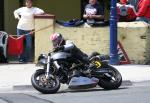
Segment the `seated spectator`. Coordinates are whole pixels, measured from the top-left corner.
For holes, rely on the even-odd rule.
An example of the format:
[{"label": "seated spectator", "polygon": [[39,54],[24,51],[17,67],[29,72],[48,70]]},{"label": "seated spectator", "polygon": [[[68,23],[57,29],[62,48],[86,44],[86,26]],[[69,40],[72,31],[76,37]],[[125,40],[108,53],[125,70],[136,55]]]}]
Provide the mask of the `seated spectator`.
[{"label": "seated spectator", "polygon": [[86,5],[84,11],[83,18],[86,19],[87,24],[91,25],[91,26],[96,24],[100,21],[104,21],[104,10],[102,6],[101,6],[97,0],[89,0],[89,4]]},{"label": "seated spectator", "polygon": [[138,5],[138,11],[136,15],[137,15],[137,19],[135,20],[139,21],[143,21],[149,23],[150,23],[150,0],[139,0]]},{"label": "seated spectator", "polygon": [[118,14],[117,18],[118,16],[118,21],[123,21],[128,22],[137,20],[136,19],[136,12],[134,6],[131,6],[133,5],[126,3],[129,1],[127,0],[120,0],[119,4],[118,2],[117,5],[117,16]]}]

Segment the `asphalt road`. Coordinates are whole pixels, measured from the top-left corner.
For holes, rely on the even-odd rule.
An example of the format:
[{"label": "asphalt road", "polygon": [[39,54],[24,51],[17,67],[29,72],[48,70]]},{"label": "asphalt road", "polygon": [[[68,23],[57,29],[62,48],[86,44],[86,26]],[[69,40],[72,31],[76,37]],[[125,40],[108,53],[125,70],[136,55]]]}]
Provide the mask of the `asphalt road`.
[{"label": "asphalt road", "polygon": [[8,91],[4,93],[0,93],[0,103],[150,103],[150,82],[144,82],[140,83],[135,83],[131,86],[123,86],[120,88],[116,90],[111,90],[107,91],[100,88],[93,89],[89,90],[76,91],[64,90],[57,92],[59,93],[53,94],[42,94],[40,93],[35,90],[26,90],[12,91],[10,92]]}]

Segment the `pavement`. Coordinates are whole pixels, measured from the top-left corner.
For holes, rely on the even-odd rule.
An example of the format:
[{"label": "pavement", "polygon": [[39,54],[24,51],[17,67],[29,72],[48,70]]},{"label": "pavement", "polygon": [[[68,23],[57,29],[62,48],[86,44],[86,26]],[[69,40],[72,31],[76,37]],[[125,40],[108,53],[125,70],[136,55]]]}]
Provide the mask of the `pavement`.
[{"label": "pavement", "polygon": [[[0,64],[0,91],[3,90],[7,89],[7,90],[11,89],[9,90],[21,89],[32,88],[31,83],[31,76],[35,71],[36,70],[41,68],[39,67],[38,67],[34,64]],[[132,64],[128,65],[118,65],[113,67],[115,67],[119,70],[122,76],[123,82],[123,84],[127,85],[129,84],[146,81],[150,81],[150,65],[135,65]],[[66,88],[66,86],[65,86],[61,88]]]}]

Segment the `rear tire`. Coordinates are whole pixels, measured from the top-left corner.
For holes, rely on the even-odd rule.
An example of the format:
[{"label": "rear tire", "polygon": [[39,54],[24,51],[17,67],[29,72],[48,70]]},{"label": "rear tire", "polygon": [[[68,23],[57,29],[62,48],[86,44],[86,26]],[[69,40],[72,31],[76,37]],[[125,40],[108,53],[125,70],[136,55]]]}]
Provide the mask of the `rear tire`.
[{"label": "rear tire", "polygon": [[[45,79],[45,71],[43,69],[39,69],[41,70],[38,70],[32,75],[31,80],[32,85],[35,89],[44,94],[50,94],[55,93],[59,90],[60,86],[60,83],[58,78],[52,79],[51,77],[49,80],[45,81],[46,77]],[[52,82],[52,86],[51,84]],[[49,85],[46,85],[47,84]]]},{"label": "rear tire", "polygon": [[107,70],[112,71],[112,73],[108,75],[112,75],[110,76],[114,77],[115,81],[111,80],[107,78],[100,78],[98,84],[99,86],[107,90],[115,89],[119,88],[122,82],[122,77],[120,73],[117,69],[113,67],[108,65],[108,66]]}]

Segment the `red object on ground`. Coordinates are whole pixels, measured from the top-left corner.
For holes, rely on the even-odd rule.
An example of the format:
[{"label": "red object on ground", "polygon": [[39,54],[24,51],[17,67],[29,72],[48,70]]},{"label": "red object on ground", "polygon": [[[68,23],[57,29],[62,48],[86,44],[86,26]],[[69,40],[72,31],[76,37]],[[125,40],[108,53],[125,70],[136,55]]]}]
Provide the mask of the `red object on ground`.
[{"label": "red object on ground", "polygon": [[8,55],[21,55],[23,51],[24,45],[24,37],[26,36],[23,35],[19,37],[16,36],[16,37],[9,35],[8,40]]}]

